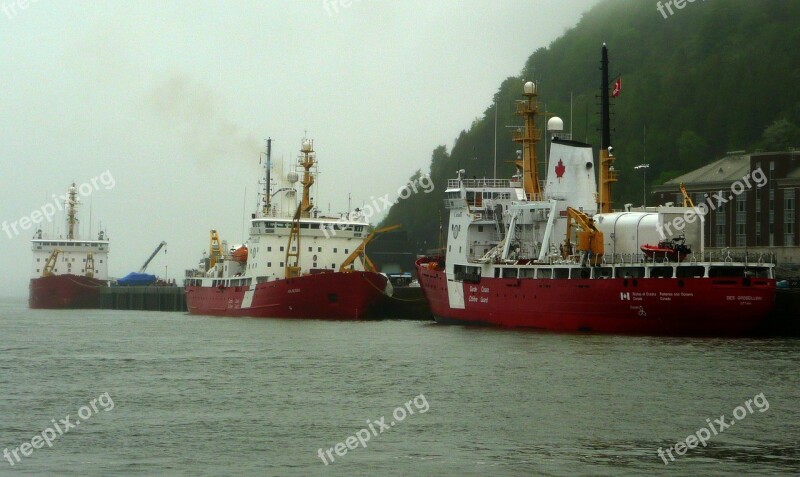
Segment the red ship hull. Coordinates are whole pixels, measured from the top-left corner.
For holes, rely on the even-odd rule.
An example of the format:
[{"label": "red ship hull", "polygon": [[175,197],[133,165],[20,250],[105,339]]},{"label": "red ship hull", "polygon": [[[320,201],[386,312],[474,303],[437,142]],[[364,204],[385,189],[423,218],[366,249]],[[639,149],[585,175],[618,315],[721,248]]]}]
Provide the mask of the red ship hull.
[{"label": "red ship hull", "polygon": [[85,309],[100,308],[100,289],[107,285],[103,281],[78,275],[65,274],[31,279],[29,286],[29,307],[33,309]]},{"label": "red ship hull", "polygon": [[198,315],[268,317],[346,320],[354,320],[368,318],[374,309],[382,300],[387,281],[386,277],[377,273],[361,272],[309,274],[295,278],[267,282],[258,284],[253,292],[246,286],[216,287],[186,286],[186,297],[189,313]]},{"label": "red ship hull", "polygon": [[[457,288],[448,293],[448,283],[444,270],[431,270],[423,260],[417,262],[419,280],[437,322],[449,324],[488,325],[516,328],[535,328],[554,331],[657,335],[738,336],[750,334],[769,314],[775,301],[775,280],[763,278],[730,278],[554,279],[529,279],[481,278],[479,283],[451,282],[450,286]],[[460,289],[463,294],[463,308],[451,307],[449,297]]]}]

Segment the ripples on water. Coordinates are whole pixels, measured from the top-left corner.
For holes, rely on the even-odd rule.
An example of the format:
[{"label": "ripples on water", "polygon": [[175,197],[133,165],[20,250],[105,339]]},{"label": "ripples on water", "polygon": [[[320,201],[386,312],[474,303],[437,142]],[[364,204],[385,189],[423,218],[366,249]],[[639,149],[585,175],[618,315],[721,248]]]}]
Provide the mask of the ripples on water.
[{"label": "ripples on water", "polygon": [[[798,341],[791,339],[726,340],[575,335],[439,326],[419,321],[333,323],[318,321],[208,318],[172,313],[105,311],[30,311],[22,300],[0,302],[0,448],[15,448],[63,417],[108,391],[115,408],[99,413],[14,466],[0,459],[0,475],[483,475],[797,475],[800,465]],[[335,445],[385,415],[422,393],[431,408],[424,414],[417,413],[340,458],[327,468],[317,456],[317,449]],[[731,417],[733,409],[763,391],[770,409],[755,413],[666,466],[656,453],[706,426],[706,418]]]}]

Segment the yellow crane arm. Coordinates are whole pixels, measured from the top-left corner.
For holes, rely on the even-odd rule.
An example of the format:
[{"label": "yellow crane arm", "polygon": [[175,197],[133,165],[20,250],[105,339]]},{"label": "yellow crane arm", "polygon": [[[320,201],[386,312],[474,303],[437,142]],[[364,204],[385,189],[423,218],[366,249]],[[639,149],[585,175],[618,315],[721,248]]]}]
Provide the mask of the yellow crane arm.
[{"label": "yellow crane arm", "polygon": [[683,183],[680,183],[680,189],[683,196],[683,207],[690,207],[694,208],[695,206],[691,198],[687,192],[685,187]]},{"label": "yellow crane arm", "polygon": [[57,256],[63,251],[57,248],[53,250],[53,251],[46,261],[45,265],[43,269],[42,276],[45,277],[51,276],[55,267]]},{"label": "yellow crane arm", "polygon": [[223,252],[221,242],[219,235],[216,230],[211,230],[210,235],[209,262],[208,269],[212,269],[218,261],[222,262],[223,258]]},{"label": "yellow crane arm", "polygon": [[398,224],[372,231],[362,242],[341,264],[339,270],[341,272],[349,272],[354,270],[353,266],[357,258],[361,258],[365,271],[375,272],[377,269],[374,264],[366,255],[365,251],[367,244],[379,234],[395,230],[402,226]]},{"label": "yellow crane arm", "polygon": [[571,238],[573,225],[580,229],[577,232],[577,245],[576,250],[582,254],[591,252],[591,264],[596,265],[600,262],[604,253],[604,244],[603,233],[595,225],[593,219],[586,214],[568,206],[567,211],[567,219],[566,236],[562,253],[565,258],[572,253],[572,247]]}]

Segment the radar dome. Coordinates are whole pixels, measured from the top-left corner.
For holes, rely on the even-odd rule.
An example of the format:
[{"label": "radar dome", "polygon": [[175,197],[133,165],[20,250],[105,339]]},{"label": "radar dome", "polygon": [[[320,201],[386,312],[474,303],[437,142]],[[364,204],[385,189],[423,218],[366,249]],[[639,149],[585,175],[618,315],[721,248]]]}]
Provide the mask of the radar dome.
[{"label": "radar dome", "polygon": [[527,94],[536,94],[536,84],[531,81],[529,81],[524,84],[524,93]]},{"label": "radar dome", "polygon": [[287,179],[289,183],[293,184],[297,182],[299,178],[297,172],[293,171],[290,171],[287,175]]},{"label": "radar dome", "polygon": [[311,140],[305,139],[302,141],[301,148],[301,152],[307,153],[312,151],[313,149],[313,144]]},{"label": "radar dome", "polygon": [[552,131],[557,132],[563,131],[564,125],[563,120],[558,117],[553,117],[548,120],[547,127],[548,131]]}]

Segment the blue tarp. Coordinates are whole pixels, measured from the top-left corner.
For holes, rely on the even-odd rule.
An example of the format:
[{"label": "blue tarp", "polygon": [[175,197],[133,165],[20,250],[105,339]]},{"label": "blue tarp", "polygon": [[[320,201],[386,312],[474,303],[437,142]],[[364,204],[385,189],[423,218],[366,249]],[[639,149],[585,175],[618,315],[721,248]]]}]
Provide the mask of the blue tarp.
[{"label": "blue tarp", "polygon": [[117,285],[128,286],[144,286],[152,284],[156,281],[156,276],[148,274],[132,272],[124,277],[117,280]]}]

